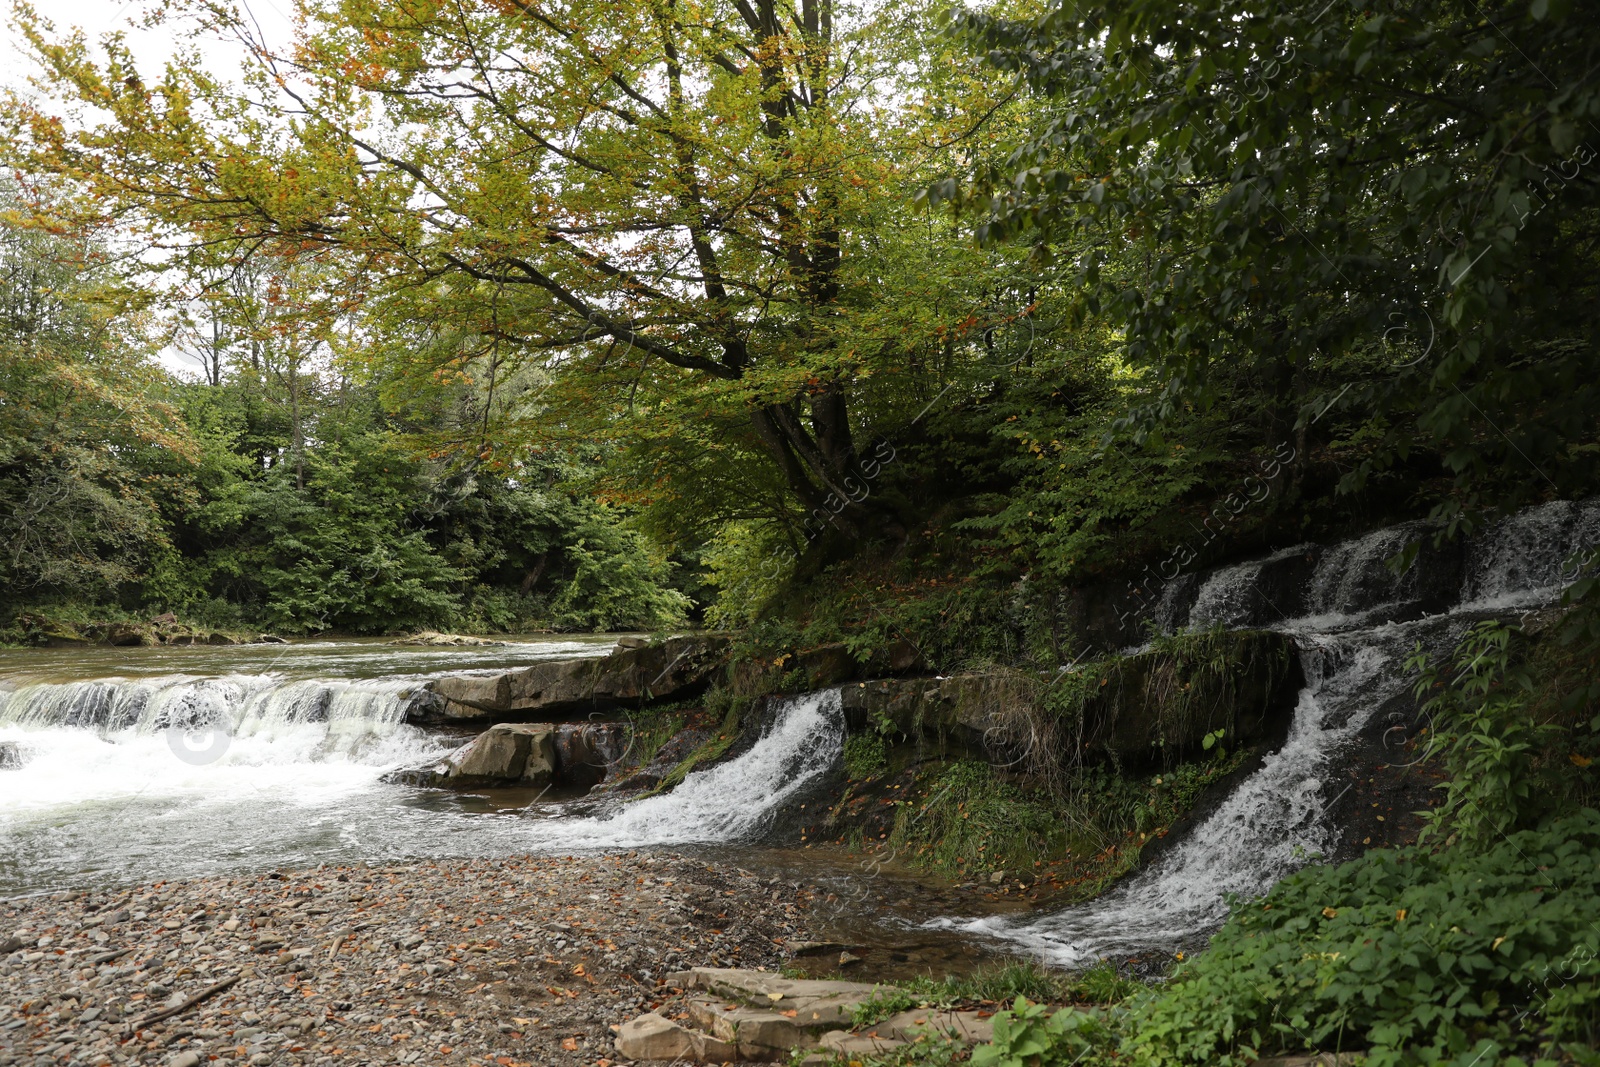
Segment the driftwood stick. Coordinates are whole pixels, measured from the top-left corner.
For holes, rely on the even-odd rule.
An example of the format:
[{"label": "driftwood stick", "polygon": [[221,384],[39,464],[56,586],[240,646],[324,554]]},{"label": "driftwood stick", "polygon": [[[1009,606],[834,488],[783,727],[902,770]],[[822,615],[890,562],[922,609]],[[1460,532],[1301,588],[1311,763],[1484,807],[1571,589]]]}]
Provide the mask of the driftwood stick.
[{"label": "driftwood stick", "polygon": [[242,975],[236,975],[209,986],[177,1005],[154,1013],[129,1026],[127,1033],[131,1036],[140,1030],[155,1023],[187,1011],[206,1000],[230,988],[241,980]]}]

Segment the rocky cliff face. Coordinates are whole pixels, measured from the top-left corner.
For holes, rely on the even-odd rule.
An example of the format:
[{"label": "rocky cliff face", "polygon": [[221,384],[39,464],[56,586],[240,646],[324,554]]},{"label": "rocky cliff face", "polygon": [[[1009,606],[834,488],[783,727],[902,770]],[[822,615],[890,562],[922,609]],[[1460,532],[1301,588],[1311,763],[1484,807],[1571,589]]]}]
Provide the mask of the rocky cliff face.
[{"label": "rocky cliff face", "polygon": [[1141,653],[1080,665],[1074,675],[1046,679],[1008,670],[934,677],[882,679],[843,685],[842,700],[851,732],[867,730],[933,739],[977,752],[995,754],[1014,746],[1026,730],[1025,718],[1047,715],[1068,732],[1074,748],[1134,769],[1154,766],[1199,754],[1207,735],[1222,730],[1230,745],[1282,742],[1304,681],[1291,637],[1273,632],[1242,632],[1201,636]]}]

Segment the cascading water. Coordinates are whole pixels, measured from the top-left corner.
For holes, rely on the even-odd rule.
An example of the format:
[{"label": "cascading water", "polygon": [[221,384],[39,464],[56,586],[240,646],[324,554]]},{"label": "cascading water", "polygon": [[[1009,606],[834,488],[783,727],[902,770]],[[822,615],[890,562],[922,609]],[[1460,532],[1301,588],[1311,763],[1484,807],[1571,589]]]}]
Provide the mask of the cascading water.
[{"label": "cascading water", "polygon": [[[443,742],[403,722],[407,694],[425,677],[451,669],[489,669],[605,652],[611,644],[563,640],[444,652],[355,641],[235,648],[36,650],[0,653],[0,742],[17,749],[21,766],[0,770],[0,896],[61,885],[136,877],[175,877],[247,866],[419,855],[503,854],[515,848],[507,819],[465,817],[459,804],[380,781],[384,772],[439,757]],[[206,676],[195,668],[215,666],[242,668]],[[139,677],[129,664],[157,673]]]},{"label": "cascading water", "polygon": [[1415,524],[1379,531],[1323,550],[1296,597],[1303,614],[1285,618],[1278,591],[1259,585],[1269,566],[1305,552],[1300,545],[1263,560],[1219,569],[1198,586],[1189,624],[1262,625],[1295,634],[1308,683],[1300,697],[1286,742],[1185,839],[1153,866],[1097,901],[1036,920],[940,921],[944,925],[998,937],[1064,966],[1186,943],[1227,916],[1227,895],[1254,896],[1313,857],[1331,854],[1341,836],[1326,814],[1337,797],[1329,783],[1339,755],[1382,706],[1406,692],[1405,658],[1419,643],[1433,656],[1445,655],[1475,618],[1552,603],[1573,576],[1563,569],[1569,557],[1600,542],[1600,501],[1552,503],[1524,511],[1491,527],[1468,544],[1459,590],[1448,610],[1408,621],[1372,623],[1417,595],[1417,573],[1395,575],[1383,562],[1426,532]]},{"label": "cascading water", "polygon": [[559,818],[538,823],[529,834],[530,847],[593,847],[616,848],[703,843],[732,843],[751,838],[788,801],[797,796],[838,763],[844,746],[844,721],[838,690],[827,690],[788,699],[777,709],[773,721],[755,745],[737,758],[691,774],[672,791],[627,804],[606,815],[590,818]]},{"label": "cascading water", "polygon": [[[600,848],[739,842],[755,836],[779,810],[839,762],[845,727],[837,690],[782,701],[760,739],[738,758],[688,775],[675,790],[595,816],[578,817],[561,801],[541,800],[534,790],[507,796],[503,811],[484,799],[383,783],[385,772],[437,759],[444,750],[441,740],[403,722],[406,698],[421,677],[302,677],[289,658],[280,672],[60,680],[61,671],[41,677],[38,655],[17,658],[28,666],[0,677],[0,741],[22,746],[22,766],[0,770],[0,896],[69,884],[188,876],[244,867],[417,857],[484,856]],[[418,662],[380,650],[384,669],[415,667]],[[345,656],[345,674],[371,674]],[[517,652],[510,659],[523,663],[550,655]],[[571,656],[571,642],[548,643]],[[332,654],[311,650],[323,667]]]}]

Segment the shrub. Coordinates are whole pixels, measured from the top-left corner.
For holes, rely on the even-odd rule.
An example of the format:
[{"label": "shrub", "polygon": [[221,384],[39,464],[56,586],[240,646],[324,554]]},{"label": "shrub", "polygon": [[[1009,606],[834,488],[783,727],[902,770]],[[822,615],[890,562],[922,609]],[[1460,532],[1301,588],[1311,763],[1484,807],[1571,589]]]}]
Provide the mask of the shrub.
[{"label": "shrub", "polygon": [[1592,921],[1600,902],[1600,812],[1590,811],[1513,835],[1485,851],[1378,850],[1340,867],[1309,867],[1285,879],[1261,899],[1239,904],[1206,953],[1179,968],[1165,993],[1140,1006],[1131,1022],[1127,1048],[1142,1063],[1244,1064],[1279,1051],[1366,1049],[1368,1064],[1507,1062],[1524,1055],[1600,1063],[1592,1049],[1600,1033],[1600,933]]},{"label": "shrub", "polygon": [[975,1048],[971,1060],[972,1067],[1072,1067],[1107,1045],[1110,1031],[1097,1016],[1068,1008],[1052,1012],[1019,996],[1012,1009],[998,1013],[994,1018],[994,1035],[992,1043]]}]

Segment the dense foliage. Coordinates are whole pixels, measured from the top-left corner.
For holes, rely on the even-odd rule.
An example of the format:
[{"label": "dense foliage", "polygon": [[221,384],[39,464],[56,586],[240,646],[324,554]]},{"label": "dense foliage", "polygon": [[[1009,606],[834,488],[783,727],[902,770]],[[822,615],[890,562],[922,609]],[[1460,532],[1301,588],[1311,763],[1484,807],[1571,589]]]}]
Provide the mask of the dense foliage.
[{"label": "dense foliage", "polygon": [[684,618],[689,599],[671,585],[668,560],[623,521],[626,513],[571,486],[594,467],[594,458],[570,450],[536,453],[503,465],[433,461],[417,440],[475,416],[470,386],[434,390],[431,409],[385,404],[386,376],[346,364],[321,344],[295,349],[280,320],[261,330],[248,314],[280,297],[264,286],[251,308],[216,306],[203,380],[175,379],[152,361],[159,339],[138,295],[120,288],[104,242],[59,235],[14,220],[0,227],[0,397],[0,525],[7,547],[0,561],[0,610],[15,636],[54,632],[106,614],[176,612],[212,628],[266,627],[287,632],[380,632],[421,627],[611,629],[670,625]]},{"label": "dense foliage", "polygon": [[1600,875],[1600,817],[1591,811],[1537,829],[1508,835],[1483,851],[1411,849],[1373,852],[1340,867],[1313,866],[1287,878],[1260,900],[1242,904],[1204,953],[1178,971],[1167,991],[1143,1008],[1131,1028],[1131,1049],[1142,1062],[1241,1064],[1282,1049],[1366,1050],[1371,1065],[1406,1063],[1557,1062],[1572,1056],[1592,1062],[1600,1030],[1600,945],[1592,921]]}]

